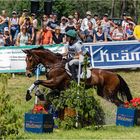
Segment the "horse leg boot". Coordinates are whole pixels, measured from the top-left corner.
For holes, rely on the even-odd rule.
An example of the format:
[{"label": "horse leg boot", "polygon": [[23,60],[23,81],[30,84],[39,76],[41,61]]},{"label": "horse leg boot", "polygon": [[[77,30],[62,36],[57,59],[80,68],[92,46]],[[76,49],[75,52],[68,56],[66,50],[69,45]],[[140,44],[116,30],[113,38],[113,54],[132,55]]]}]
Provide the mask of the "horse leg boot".
[{"label": "horse leg boot", "polygon": [[32,98],[31,93],[33,90],[33,88],[34,90],[36,86],[37,85],[33,84],[29,87],[31,88],[28,88],[26,96],[26,101],[28,101]]},{"label": "horse leg boot", "polygon": [[76,70],[77,68],[75,64],[73,64],[70,66],[70,70],[72,75],[72,79],[76,81],[77,82],[78,81],[77,76]]}]

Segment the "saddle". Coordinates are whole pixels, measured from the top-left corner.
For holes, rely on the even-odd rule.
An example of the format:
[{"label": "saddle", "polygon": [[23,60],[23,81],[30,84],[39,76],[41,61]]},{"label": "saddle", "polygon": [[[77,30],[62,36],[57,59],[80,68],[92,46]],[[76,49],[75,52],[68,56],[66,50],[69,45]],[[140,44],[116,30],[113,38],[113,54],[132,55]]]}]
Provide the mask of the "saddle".
[{"label": "saddle", "polygon": [[[66,63],[65,65],[65,69],[68,75],[71,76],[72,76],[71,72],[70,71],[70,67],[69,63]],[[86,73],[86,77],[88,80],[91,76],[91,67],[87,67]],[[84,78],[85,75],[83,70],[82,72],[82,67],[84,66],[81,66],[80,77],[80,79],[84,79],[85,77]],[[78,65],[76,71],[77,75],[77,79],[79,75],[78,71],[79,71]]]}]

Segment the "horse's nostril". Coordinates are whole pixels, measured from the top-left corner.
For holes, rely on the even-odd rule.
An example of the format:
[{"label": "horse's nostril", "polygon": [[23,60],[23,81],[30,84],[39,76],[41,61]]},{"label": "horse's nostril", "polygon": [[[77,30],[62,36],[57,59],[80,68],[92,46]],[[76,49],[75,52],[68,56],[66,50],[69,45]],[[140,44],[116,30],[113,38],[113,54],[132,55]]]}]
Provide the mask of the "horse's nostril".
[{"label": "horse's nostril", "polygon": [[30,78],[32,75],[29,73],[26,75]]}]

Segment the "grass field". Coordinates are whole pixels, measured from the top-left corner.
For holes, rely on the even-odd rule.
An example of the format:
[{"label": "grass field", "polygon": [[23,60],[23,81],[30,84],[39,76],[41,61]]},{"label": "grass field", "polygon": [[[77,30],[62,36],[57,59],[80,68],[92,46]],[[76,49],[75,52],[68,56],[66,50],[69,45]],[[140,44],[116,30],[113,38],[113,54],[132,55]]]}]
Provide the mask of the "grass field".
[{"label": "grass field", "polygon": [[[134,139],[139,140],[140,138],[140,127],[127,128],[123,127],[117,127],[115,126],[116,106],[110,103],[99,97],[95,94],[95,97],[99,99],[104,110],[106,115],[106,124],[108,125],[103,127],[98,130],[95,130],[91,128],[86,128],[78,130],[72,130],[66,131],[58,129],[54,130],[54,133],[46,134],[35,134],[24,132],[24,113],[27,112],[33,108],[34,102],[34,97],[31,101],[27,102],[25,100],[26,91],[29,86],[35,81],[35,77],[34,77],[30,79],[26,77],[23,75],[16,75],[15,78],[12,78],[8,80],[8,85],[7,92],[11,95],[11,99],[16,108],[16,109],[19,114],[19,116],[23,118],[22,121],[23,126],[20,131],[20,136],[21,134],[23,138],[34,139],[83,139],[120,139],[118,140],[127,139]],[[131,90],[133,96],[135,97],[139,97],[140,95],[140,83],[139,85],[140,77],[140,71],[133,71],[129,72],[118,72],[127,82]],[[46,77],[42,76],[41,75],[40,79],[44,79]],[[19,138],[21,137],[16,137]]]}]

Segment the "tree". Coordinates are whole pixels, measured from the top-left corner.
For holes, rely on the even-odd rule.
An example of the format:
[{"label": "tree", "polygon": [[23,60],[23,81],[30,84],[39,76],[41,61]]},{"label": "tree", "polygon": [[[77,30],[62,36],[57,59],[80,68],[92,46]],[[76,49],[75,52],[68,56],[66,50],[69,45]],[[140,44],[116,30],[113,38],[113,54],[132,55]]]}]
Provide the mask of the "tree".
[{"label": "tree", "polygon": [[139,3],[138,5],[139,2],[135,0],[133,0],[134,13],[134,20],[136,24],[138,21],[138,10],[139,6],[138,8]]},{"label": "tree", "polygon": [[126,4],[126,0],[121,0],[121,4],[122,2],[121,7],[121,18],[124,12],[125,12]]},{"label": "tree", "polygon": [[10,1],[1,0],[0,3],[1,7],[0,5],[0,11],[5,10],[6,10],[8,15],[11,16],[12,15],[12,11],[14,10],[18,12],[18,13],[22,13],[20,12],[24,9],[26,9],[30,10],[30,1],[24,0],[19,0],[21,1],[17,0],[8,0]]},{"label": "tree", "polygon": [[111,18],[115,17],[114,16],[115,4],[115,0],[112,0],[111,13]]}]

